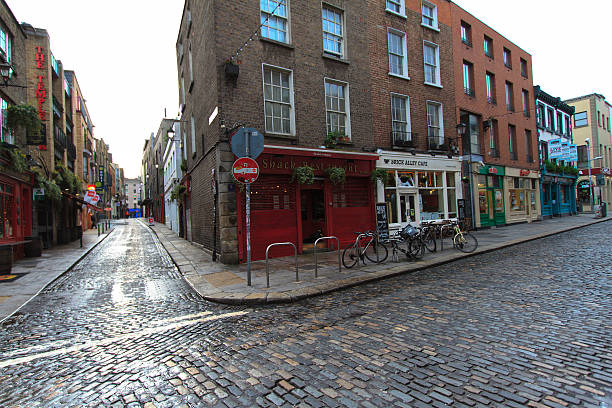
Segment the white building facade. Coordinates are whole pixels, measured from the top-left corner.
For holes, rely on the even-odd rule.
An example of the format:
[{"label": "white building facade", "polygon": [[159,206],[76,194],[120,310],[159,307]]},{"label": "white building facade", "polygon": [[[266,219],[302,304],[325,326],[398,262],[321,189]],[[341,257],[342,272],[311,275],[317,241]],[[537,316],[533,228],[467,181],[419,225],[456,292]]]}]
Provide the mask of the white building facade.
[{"label": "white building facade", "polygon": [[175,199],[171,197],[173,189],[179,185],[182,175],[180,164],[182,161],[182,155],[180,145],[180,122],[176,122],[173,127],[174,133],[168,132],[168,140],[163,154],[164,181],[165,224],[171,229],[179,235],[179,198]]}]

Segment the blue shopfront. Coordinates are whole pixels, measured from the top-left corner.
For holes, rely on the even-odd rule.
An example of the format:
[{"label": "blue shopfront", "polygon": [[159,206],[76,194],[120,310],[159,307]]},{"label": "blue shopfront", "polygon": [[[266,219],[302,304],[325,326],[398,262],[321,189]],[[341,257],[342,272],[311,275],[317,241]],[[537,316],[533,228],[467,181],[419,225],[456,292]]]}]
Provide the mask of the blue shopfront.
[{"label": "blue shopfront", "polygon": [[546,169],[543,169],[541,179],[541,189],[542,217],[551,217],[573,215],[577,213],[576,204],[576,186],[577,176],[566,174],[548,173]]}]

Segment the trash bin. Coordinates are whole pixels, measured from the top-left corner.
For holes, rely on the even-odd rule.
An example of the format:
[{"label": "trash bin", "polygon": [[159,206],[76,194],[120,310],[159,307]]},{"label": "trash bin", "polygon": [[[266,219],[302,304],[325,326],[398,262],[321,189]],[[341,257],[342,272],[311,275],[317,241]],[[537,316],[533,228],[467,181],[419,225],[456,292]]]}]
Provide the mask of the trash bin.
[{"label": "trash bin", "polygon": [[29,236],[25,237],[25,241],[29,241],[24,246],[24,253],[26,257],[40,257],[42,254],[42,239],[38,236]]},{"label": "trash bin", "polygon": [[601,207],[601,216],[603,217],[607,217],[607,204],[606,202],[602,202]]}]

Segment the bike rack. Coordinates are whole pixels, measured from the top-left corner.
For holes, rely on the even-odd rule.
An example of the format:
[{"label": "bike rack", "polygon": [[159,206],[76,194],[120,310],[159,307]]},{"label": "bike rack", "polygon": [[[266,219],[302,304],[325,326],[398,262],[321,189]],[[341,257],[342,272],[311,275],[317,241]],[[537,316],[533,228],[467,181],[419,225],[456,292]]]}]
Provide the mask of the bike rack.
[{"label": "bike rack", "polygon": [[267,288],[271,287],[270,286],[269,281],[269,259],[268,255],[269,251],[272,247],[277,246],[289,245],[293,247],[294,251],[295,262],[296,268],[296,282],[300,281],[299,280],[298,269],[297,250],[296,245],[291,242],[284,242],[282,243],[275,243],[268,245],[267,249],[266,250],[266,272]]},{"label": "bike rack", "polygon": [[325,236],[327,237],[322,237],[315,240],[314,247],[315,269],[315,278],[319,277],[318,276],[318,270],[317,249],[317,243],[322,240],[326,240],[335,239],[337,243],[338,261],[339,274],[340,272],[341,274],[341,260],[340,247],[339,240],[337,237],[333,236]]}]

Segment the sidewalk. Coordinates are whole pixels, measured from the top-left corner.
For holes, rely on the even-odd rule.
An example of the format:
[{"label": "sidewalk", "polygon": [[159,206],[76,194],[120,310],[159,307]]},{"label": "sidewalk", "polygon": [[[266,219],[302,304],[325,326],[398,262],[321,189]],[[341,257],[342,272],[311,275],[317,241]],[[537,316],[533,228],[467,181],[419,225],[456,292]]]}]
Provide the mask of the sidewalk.
[{"label": "sidewalk", "polygon": [[478,249],[470,255],[454,250],[451,239],[444,240],[444,250],[440,252],[440,241],[437,242],[438,251],[434,253],[427,252],[421,261],[407,261],[403,253],[400,262],[393,262],[391,254],[385,263],[380,265],[369,263],[348,269],[342,267],[339,272],[337,251],[318,253],[318,278],[314,278],[315,272],[314,254],[298,255],[299,282],[296,282],[295,262],[293,257],[277,258],[269,260],[270,288],[266,288],[266,260],[252,262],[252,287],[247,285],[247,264],[235,265],[227,265],[212,262],[211,257],[207,252],[179,237],[165,225],[156,223],[151,227],[189,284],[206,300],[229,304],[256,304],[290,302],[393,276],[410,272],[442,264],[481,253],[488,252],[517,244],[601,222],[609,221],[612,217],[595,219],[592,214],[583,214],[575,216],[550,219],[528,224],[521,224],[481,230],[474,232],[479,242]]},{"label": "sidewalk", "polygon": [[17,279],[10,281],[0,281],[0,323],[17,311],[50,283],[69,270],[112,232],[114,228],[114,222],[111,222],[111,228],[98,236],[97,228],[83,232],[83,248],[80,248],[80,240],[63,245],[44,250],[41,257],[27,258],[14,262],[10,275],[18,275]]}]

